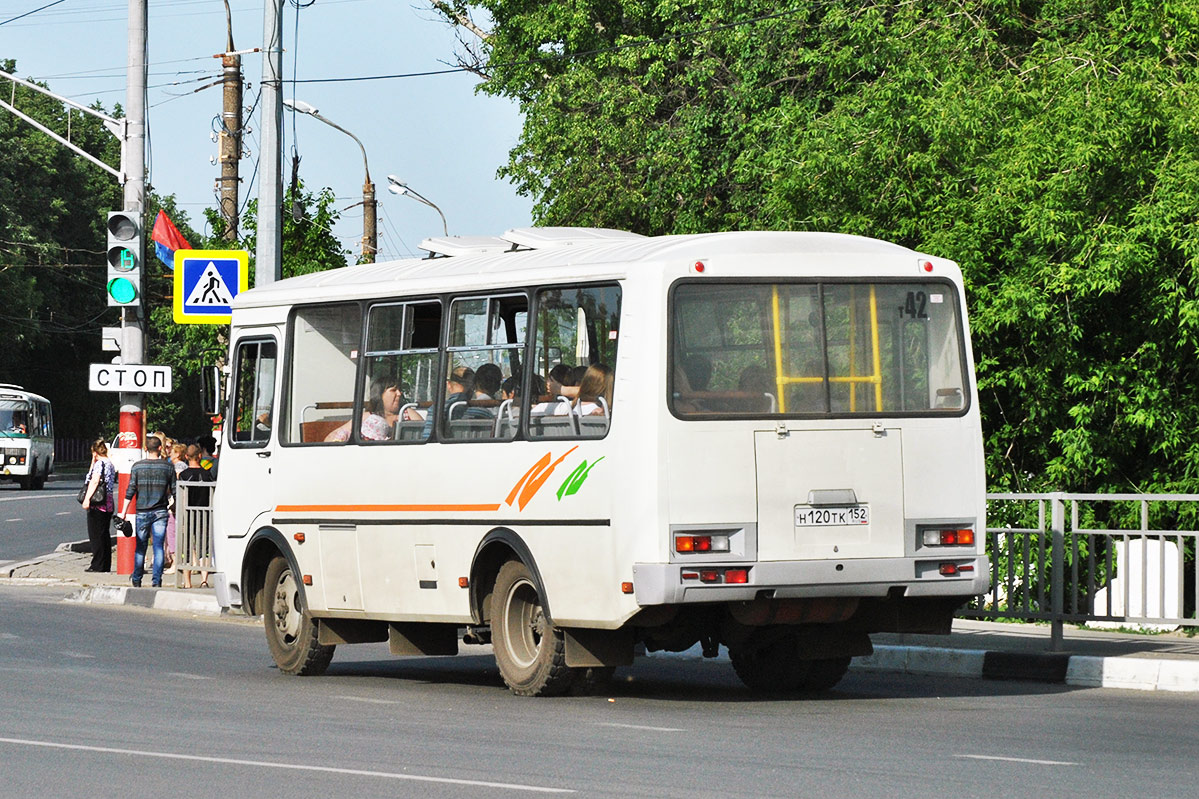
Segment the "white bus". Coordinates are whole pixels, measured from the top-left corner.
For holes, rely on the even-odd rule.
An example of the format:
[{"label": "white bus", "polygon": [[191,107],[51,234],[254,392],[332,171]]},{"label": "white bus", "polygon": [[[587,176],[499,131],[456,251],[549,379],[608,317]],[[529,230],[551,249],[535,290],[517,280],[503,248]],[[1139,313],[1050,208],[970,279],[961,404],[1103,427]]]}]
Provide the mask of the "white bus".
[{"label": "white bus", "polygon": [[54,467],[54,436],[51,403],[44,397],[27,391],[18,385],[0,382],[0,480],[17,481],[22,489],[41,490]]},{"label": "white bus", "polygon": [[764,232],[648,237],[601,229],[530,228],[488,238],[427,239],[428,258],[350,267],[292,278],[238,295],[231,328],[230,387],[215,503],[216,588],[221,604],[263,615],[269,649],[282,672],[320,674],[339,644],[387,641],[394,654],[450,655],[464,643],[491,643],[502,678],[517,695],[564,693],[632,662],[635,649],[683,651],[698,644],[711,657],[724,645],[741,680],[768,692],[832,687],[878,631],[948,633],[955,607],[988,589],[982,439],[961,276],[956,263],[879,241],[837,234]]}]

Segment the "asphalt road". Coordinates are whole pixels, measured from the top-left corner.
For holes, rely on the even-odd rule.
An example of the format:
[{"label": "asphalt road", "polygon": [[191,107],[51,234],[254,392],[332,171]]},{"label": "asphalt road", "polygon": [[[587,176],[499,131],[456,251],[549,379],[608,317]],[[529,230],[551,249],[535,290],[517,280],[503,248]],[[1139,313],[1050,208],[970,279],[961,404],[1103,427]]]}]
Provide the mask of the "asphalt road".
[{"label": "asphalt road", "polygon": [[477,797],[539,795],[692,797],[702,796],[869,797],[1188,796],[1199,779],[1199,699],[1180,695],[926,677],[850,674],[834,692],[813,700],[758,699],[742,688],[727,666],[653,658],[640,660],[600,696],[541,700],[514,697],[503,688],[489,654],[445,658],[392,658],[382,645],[341,647],[323,678],[293,678],[273,669],[259,624],[248,620],[206,619],[129,608],[64,603],[62,587],[0,586],[0,796],[363,796]]},{"label": "asphalt road", "polygon": [[86,517],[75,496],[83,476],[64,477],[52,476],[42,491],[23,491],[14,483],[0,483],[0,567],[7,562],[19,562],[51,552],[61,543],[87,539]]}]

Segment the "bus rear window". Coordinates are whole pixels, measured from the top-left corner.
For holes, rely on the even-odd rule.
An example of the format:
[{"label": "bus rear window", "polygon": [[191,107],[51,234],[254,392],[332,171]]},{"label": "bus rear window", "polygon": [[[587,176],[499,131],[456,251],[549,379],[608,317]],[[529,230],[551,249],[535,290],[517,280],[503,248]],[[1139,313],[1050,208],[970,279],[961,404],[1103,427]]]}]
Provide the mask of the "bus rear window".
[{"label": "bus rear window", "polygon": [[966,385],[963,366],[960,316],[952,284],[930,281],[899,283],[885,282],[764,283],[742,284],[699,282],[679,284],[673,294],[670,391],[671,410],[681,417],[723,415],[751,416],[772,415],[829,416],[933,413],[959,414],[965,411]]}]

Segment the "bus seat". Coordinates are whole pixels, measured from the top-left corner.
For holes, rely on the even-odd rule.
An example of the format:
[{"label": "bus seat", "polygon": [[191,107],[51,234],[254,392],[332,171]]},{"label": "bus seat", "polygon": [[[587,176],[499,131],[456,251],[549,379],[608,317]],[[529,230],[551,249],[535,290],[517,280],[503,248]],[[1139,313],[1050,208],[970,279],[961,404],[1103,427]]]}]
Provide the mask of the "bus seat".
[{"label": "bus seat", "polygon": [[323,442],[328,435],[348,421],[348,417],[344,418],[325,419],[300,423],[300,429],[301,443]]},{"label": "bus seat", "polygon": [[578,435],[577,418],[572,414],[566,415],[538,415],[530,417],[530,426],[532,435],[536,437],[549,438],[570,438]]},{"label": "bus seat", "polygon": [[449,421],[448,426],[448,439],[492,439],[495,422],[489,418],[462,418]]},{"label": "bus seat", "polygon": [[405,420],[401,420],[396,423],[394,435],[395,439],[402,441],[423,440],[426,436],[425,432],[426,422],[418,420],[411,421]]}]

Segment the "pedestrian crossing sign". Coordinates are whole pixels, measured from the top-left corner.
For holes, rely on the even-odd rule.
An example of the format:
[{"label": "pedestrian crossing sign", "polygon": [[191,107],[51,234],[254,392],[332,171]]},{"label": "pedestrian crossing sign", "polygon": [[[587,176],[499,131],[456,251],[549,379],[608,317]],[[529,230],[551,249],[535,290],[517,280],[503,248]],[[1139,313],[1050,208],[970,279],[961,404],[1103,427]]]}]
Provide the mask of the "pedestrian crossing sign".
[{"label": "pedestrian crossing sign", "polygon": [[235,296],[248,288],[248,253],[243,250],[202,250],[180,249],[175,251],[174,264],[173,317],[177,324],[228,324],[231,319],[231,305]]}]

